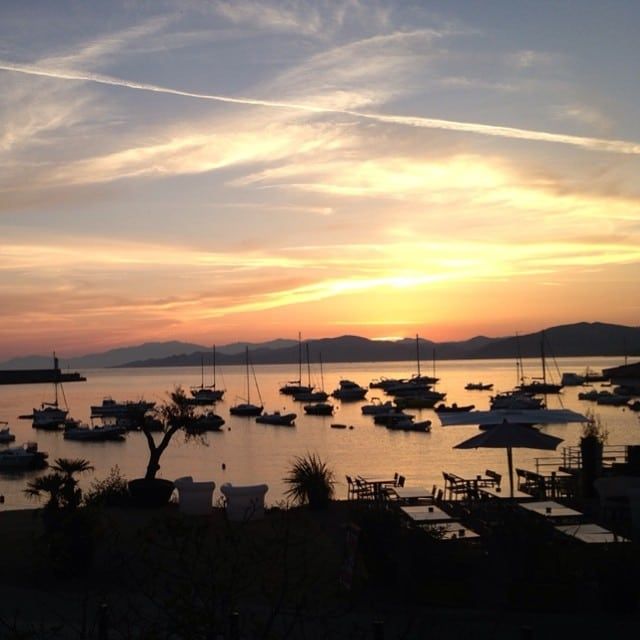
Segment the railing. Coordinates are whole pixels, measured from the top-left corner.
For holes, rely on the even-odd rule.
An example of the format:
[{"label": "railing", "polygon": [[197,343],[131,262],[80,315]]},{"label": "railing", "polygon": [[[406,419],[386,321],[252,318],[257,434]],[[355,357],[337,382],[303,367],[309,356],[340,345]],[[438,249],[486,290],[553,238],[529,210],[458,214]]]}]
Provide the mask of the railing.
[{"label": "railing", "polygon": [[[558,468],[569,472],[580,470],[582,465],[581,454],[581,450],[579,446],[569,446],[562,449],[561,456],[535,458],[536,472],[540,472],[550,468]],[[603,467],[610,467],[615,463],[626,463],[628,460],[628,445],[603,445]]]}]

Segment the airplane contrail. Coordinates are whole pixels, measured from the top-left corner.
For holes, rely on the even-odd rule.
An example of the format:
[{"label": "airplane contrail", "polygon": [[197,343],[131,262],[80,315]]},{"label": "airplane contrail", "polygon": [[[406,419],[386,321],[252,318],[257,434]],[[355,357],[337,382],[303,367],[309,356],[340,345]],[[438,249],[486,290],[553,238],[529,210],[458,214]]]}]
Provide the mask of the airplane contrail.
[{"label": "airplane contrail", "polygon": [[86,72],[53,70],[31,65],[19,64],[0,60],[0,70],[64,80],[90,82],[132,89],[234,104],[292,110],[320,114],[334,114],[347,115],[357,118],[414,127],[458,131],[501,137],[572,145],[592,150],[628,154],[640,155],[640,143],[570,135],[510,127],[413,116],[405,116],[317,106],[293,102],[287,102],[190,92],[152,84],[135,82],[105,75]]}]

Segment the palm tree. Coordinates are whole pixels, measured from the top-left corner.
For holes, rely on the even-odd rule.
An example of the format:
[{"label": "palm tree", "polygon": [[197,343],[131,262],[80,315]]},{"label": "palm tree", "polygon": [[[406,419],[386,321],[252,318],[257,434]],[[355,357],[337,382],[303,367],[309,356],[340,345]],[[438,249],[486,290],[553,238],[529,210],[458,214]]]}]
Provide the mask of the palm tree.
[{"label": "palm tree", "polygon": [[82,492],[78,485],[77,474],[83,473],[93,470],[93,466],[86,460],[80,458],[76,459],[58,458],[51,467],[52,472],[46,474],[28,482],[25,492],[29,497],[38,499],[45,495],[49,496],[45,506],[49,510],[57,510],[62,508],[72,510],[80,505],[82,497]]}]

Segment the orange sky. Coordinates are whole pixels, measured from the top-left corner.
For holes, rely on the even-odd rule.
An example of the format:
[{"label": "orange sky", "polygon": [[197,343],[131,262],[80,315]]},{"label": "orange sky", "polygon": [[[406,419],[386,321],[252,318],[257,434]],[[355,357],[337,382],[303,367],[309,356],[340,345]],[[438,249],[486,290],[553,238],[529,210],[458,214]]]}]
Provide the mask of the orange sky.
[{"label": "orange sky", "polygon": [[296,336],[321,337],[351,333],[370,337],[419,335],[437,341],[506,335],[582,320],[637,325],[640,294],[640,139],[637,135],[638,82],[629,59],[640,59],[640,45],[632,27],[640,21],[639,6],[612,11],[596,3],[567,8],[538,5],[518,10],[508,2],[488,1],[481,15],[463,1],[428,10],[422,2],[293,3],[220,0],[175,11],[166,5],[92,7],[58,4],[28,13],[19,1],[6,3],[0,30],[5,47],[0,54],[0,297],[3,315],[0,358],[55,351],[70,356],[153,340],[183,340],[206,344]]}]

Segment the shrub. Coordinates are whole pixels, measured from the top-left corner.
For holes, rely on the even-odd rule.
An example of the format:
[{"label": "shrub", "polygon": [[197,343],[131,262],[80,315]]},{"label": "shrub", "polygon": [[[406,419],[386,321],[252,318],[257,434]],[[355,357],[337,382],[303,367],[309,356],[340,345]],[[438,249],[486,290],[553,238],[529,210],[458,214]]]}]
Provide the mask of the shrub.
[{"label": "shrub", "polygon": [[126,506],[130,500],[130,496],[128,486],[128,482],[119,469],[118,464],[111,468],[107,477],[101,480],[94,480],[91,484],[90,488],[85,492],[84,500],[84,504],[88,506]]},{"label": "shrub", "polygon": [[293,463],[288,475],[282,480],[289,487],[284,494],[298,504],[309,504],[310,508],[315,509],[326,508],[334,493],[335,480],[333,471],[316,454],[309,454],[305,456],[296,458]]}]

